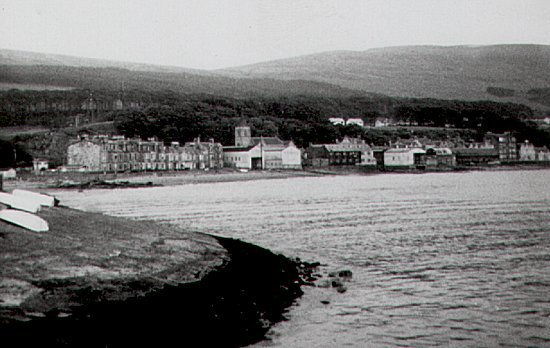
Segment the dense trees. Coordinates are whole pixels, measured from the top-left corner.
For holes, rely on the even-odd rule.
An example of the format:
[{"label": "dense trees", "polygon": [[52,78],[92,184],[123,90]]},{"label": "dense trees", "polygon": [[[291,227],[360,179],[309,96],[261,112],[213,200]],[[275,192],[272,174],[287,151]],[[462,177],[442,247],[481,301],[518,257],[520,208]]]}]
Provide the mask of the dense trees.
[{"label": "dense trees", "polygon": [[[76,115],[80,115],[83,123],[91,121],[88,115],[93,114],[93,121],[115,121],[116,131],[128,136],[148,137],[156,136],[167,141],[188,141],[198,136],[215,139],[225,144],[232,144],[233,128],[242,117],[248,119],[254,133],[259,136],[277,135],[284,139],[293,139],[299,146],[306,146],[310,143],[330,142],[345,135],[361,136],[374,143],[384,142],[384,136],[355,127],[336,127],[327,122],[328,117],[359,117],[372,124],[377,116],[389,117],[396,121],[420,126],[441,127],[464,129],[475,129],[480,135],[488,131],[500,132],[514,130],[520,139],[529,139],[537,145],[550,144],[550,135],[526,120],[532,116],[532,110],[523,105],[483,101],[475,102],[426,99],[402,99],[370,96],[345,98],[297,95],[277,97],[258,97],[242,99],[202,94],[185,94],[164,90],[147,93],[136,90],[125,91],[122,110],[116,110],[116,101],[120,98],[119,92],[74,90],[66,91],[11,91],[0,92],[0,126],[22,125],[26,124],[60,128],[74,125]],[[94,101],[92,110],[86,105],[92,92]]]},{"label": "dense trees", "polygon": [[19,146],[12,143],[8,141],[0,140],[0,169],[8,168],[12,168],[17,165],[28,165],[32,164],[32,159],[30,155]]}]

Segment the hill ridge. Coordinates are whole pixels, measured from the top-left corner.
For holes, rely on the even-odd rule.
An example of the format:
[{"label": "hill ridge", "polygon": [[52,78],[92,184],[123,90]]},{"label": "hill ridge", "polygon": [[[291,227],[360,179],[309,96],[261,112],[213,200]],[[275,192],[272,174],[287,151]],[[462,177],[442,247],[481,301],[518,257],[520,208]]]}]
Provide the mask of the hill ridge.
[{"label": "hill ridge", "polygon": [[[550,88],[550,46],[531,44],[500,44],[496,45],[474,46],[459,45],[447,46],[426,45],[422,46],[397,46],[356,51],[338,50],[218,70],[215,71],[230,77],[256,78],[263,77],[287,80],[297,79],[310,80],[329,83],[348,88],[400,97],[478,100],[488,100],[523,103],[538,109],[544,108],[543,104],[531,99],[529,95],[531,90]],[[503,88],[514,91],[513,95],[502,96],[489,93],[492,88]]]}]

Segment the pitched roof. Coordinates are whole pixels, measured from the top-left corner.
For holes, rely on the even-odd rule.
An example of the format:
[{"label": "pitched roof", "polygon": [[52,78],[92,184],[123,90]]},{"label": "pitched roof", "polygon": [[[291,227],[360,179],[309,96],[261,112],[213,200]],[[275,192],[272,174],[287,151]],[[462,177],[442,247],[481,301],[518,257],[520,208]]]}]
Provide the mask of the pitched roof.
[{"label": "pitched roof", "polygon": [[411,152],[423,154],[426,153],[423,149],[417,148],[392,148],[387,150],[386,149],[385,153],[406,153]]},{"label": "pitched roof", "polygon": [[224,152],[245,152],[249,151],[255,147],[257,145],[254,145],[245,147],[235,146],[224,146],[223,149]]},{"label": "pitched roof", "polygon": [[276,137],[252,137],[251,139],[254,144],[256,145],[260,143],[261,142],[263,142],[263,145],[274,146],[284,146],[284,142],[280,139]]},{"label": "pitched roof", "polygon": [[324,146],[328,151],[333,152],[360,152],[364,150],[357,147],[349,147],[344,145],[338,144],[325,144]]}]

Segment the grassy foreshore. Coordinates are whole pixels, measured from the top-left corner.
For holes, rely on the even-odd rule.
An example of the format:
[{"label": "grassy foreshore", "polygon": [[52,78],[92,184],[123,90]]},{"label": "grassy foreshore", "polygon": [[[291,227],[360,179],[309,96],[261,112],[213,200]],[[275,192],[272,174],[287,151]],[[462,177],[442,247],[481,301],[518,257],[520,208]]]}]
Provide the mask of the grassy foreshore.
[{"label": "grassy foreshore", "polygon": [[301,293],[300,264],[261,248],[235,240],[188,232],[169,225],[133,221],[59,207],[44,210],[39,214],[50,223],[50,231],[40,234],[27,231],[15,226],[0,222],[0,341],[7,346],[76,346],[80,347],[167,346],[174,341],[191,346],[241,346],[261,340],[273,322],[281,321],[285,310]]}]

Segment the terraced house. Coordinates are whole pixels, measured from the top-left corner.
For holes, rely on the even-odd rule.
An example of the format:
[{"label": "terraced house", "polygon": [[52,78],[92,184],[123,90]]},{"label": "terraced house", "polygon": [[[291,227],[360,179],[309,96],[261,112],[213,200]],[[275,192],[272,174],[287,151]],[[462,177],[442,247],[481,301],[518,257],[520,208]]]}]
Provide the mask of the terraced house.
[{"label": "terraced house", "polygon": [[201,142],[199,138],[182,146],[177,142],[173,142],[168,146],[154,138],[146,140],[138,139],[128,139],[122,136],[83,136],[67,148],[67,167],[91,172],[112,172],[133,171],[180,170],[221,168],[223,164],[223,153],[221,144],[212,141],[208,142]]},{"label": "terraced house", "polygon": [[306,150],[306,161],[307,165],[315,167],[336,166],[344,166],[348,165],[357,166],[368,166],[375,167],[377,162],[372,149],[363,139],[344,137],[344,139],[334,144],[311,144]]}]

